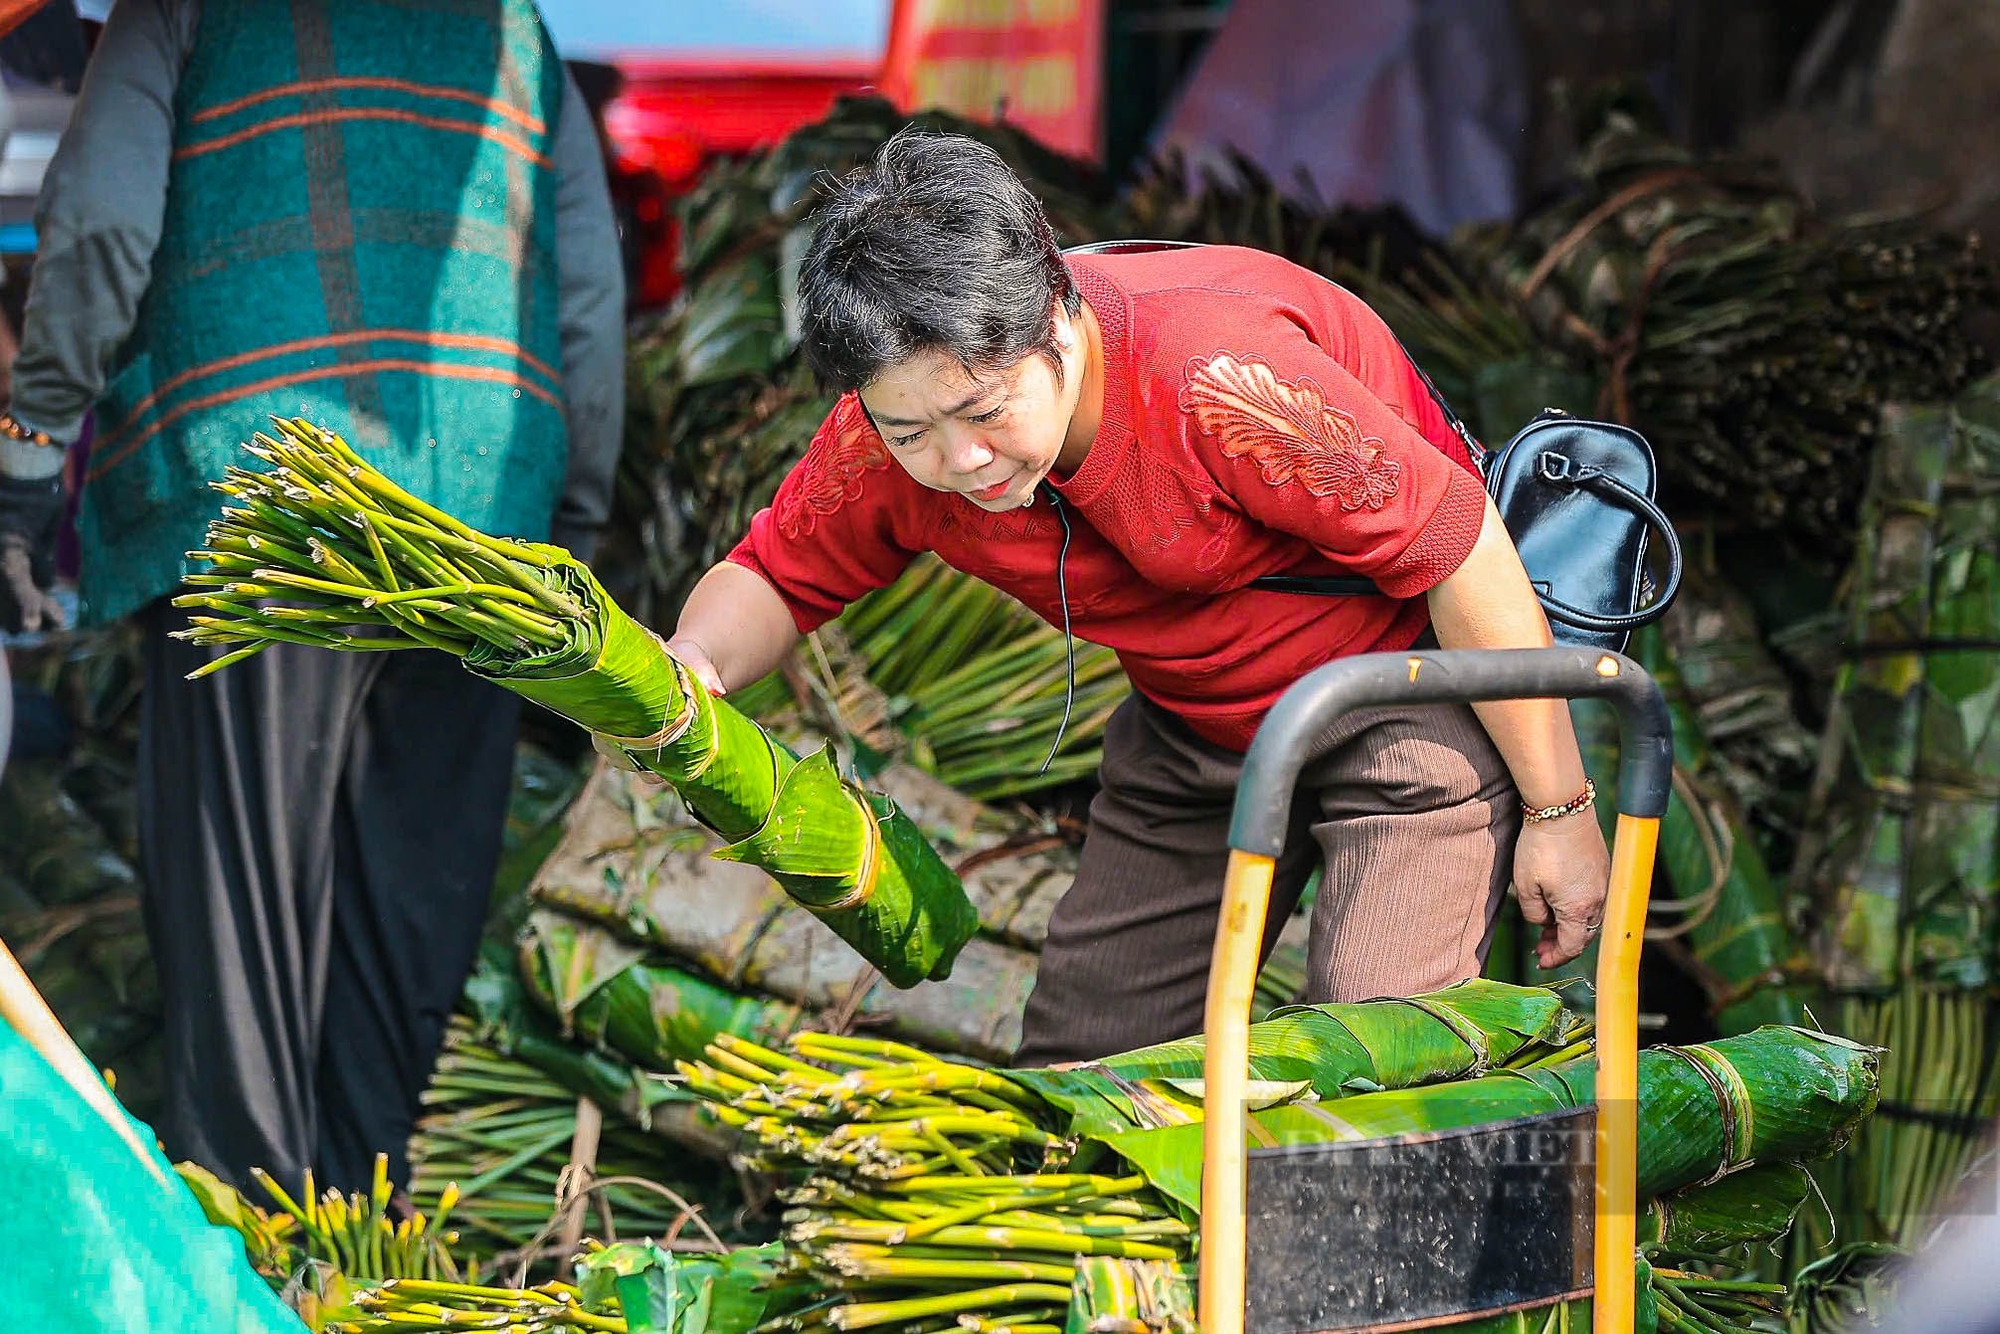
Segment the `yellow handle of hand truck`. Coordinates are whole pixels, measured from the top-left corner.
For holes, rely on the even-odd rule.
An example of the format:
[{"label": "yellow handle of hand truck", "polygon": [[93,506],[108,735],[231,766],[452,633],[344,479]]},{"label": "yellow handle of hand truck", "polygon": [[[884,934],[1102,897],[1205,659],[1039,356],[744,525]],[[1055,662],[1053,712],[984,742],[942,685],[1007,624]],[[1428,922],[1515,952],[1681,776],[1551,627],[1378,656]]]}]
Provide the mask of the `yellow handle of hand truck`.
[{"label": "yellow handle of hand truck", "polygon": [[1671,784],[1673,736],[1664,701],[1648,673],[1623,655],[1574,648],[1361,655],[1326,665],[1294,684],[1267,717],[1245,758],[1230,834],[1230,856],[1206,999],[1204,1150],[1198,1303],[1201,1334],[1243,1334],[1246,1302],[1246,1140],[1249,1022],[1276,857],[1281,851],[1294,788],[1309,745],[1333,720],[1354,709],[1388,703],[1473,702],[1502,699],[1600,697],[1618,708],[1621,728],[1619,810],[1598,966],[1593,1328],[1601,1334],[1632,1334],[1637,1164],[1637,975],[1659,825]]},{"label": "yellow handle of hand truck", "polygon": [[1596,1087],[1593,1329],[1605,1334],[1630,1334],[1634,1326],[1638,1109],[1637,1056],[1638,974],[1660,819],[1620,813],[1617,824],[1596,977]]}]

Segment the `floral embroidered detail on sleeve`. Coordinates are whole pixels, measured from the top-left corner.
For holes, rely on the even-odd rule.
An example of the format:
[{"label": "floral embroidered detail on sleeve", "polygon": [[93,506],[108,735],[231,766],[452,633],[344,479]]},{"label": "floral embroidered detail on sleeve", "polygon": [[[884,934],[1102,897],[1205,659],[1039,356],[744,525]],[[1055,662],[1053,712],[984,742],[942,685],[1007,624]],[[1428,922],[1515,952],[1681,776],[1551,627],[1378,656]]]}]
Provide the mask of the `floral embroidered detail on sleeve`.
[{"label": "floral embroidered detail on sleeve", "polygon": [[867,473],[889,467],[892,462],[885,445],[851,393],[839,399],[830,420],[799,463],[797,476],[783,489],[773,516],[784,537],[794,541],[811,534],[820,519],[861,497]]},{"label": "floral embroidered detail on sleeve", "polygon": [[1329,405],[1321,387],[1308,377],[1284,381],[1262,359],[1220,354],[1190,361],[1178,404],[1229,458],[1252,458],[1266,483],[1277,488],[1296,483],[1317,498],[1335,498],[1344,510],[1379,510],[1399,492],[1401,463],[1385,456],[1381,439],[1364,435],[1352,416]]}]

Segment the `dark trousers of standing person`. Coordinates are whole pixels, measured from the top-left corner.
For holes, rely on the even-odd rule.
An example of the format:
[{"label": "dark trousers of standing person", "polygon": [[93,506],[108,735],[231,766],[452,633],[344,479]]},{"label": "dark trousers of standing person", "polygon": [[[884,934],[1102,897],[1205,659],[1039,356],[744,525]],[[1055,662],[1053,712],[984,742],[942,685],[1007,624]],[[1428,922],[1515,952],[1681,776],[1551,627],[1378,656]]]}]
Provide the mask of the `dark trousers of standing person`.
[{"label": "dark trousers of standing person", "polygon": [[[1285,848],[1274,870],[1263,953],[1267,957],[1317,865],[1325,874],[1313,907],[1306,1000],[1346,1002],[1438,990],[1480,973],[1509,880],[1520,819],[1518,795],[1504,762],[1473,710],[1462,704],[1361,709],[1338,719],[1316,738],[1294,793]],[[1100,782],[1075,882],[1052,914],[1014,1065],[1024,1068],[1091,1060],[1200,1032],[1228,856],[1227,837],[1243,756],[1201,738],[1177,717],[1135,693],[1115,712],[1106,729]]]},{"label": "dark trousers of standing person", "polygon": [[147,926],[164,1004],[166,1098],[158,1129],[170,1155],[199,1162],[241,1187],[260,1166],[292,1189],[310,1165],[320,1185],[366,1190],[377,1151],[388,1152],[395,1184],[407,1183],[407,1142],[449,1017],[476,954],[500,853],[519,709],[517,697],[471,676],[447,655],[423,650],[349,653],[279,644],[199,682],[182,678],[220,652],[169,637],[186,619],[162,600],[142,612],[146,657],[139,760],[139,812]]}]

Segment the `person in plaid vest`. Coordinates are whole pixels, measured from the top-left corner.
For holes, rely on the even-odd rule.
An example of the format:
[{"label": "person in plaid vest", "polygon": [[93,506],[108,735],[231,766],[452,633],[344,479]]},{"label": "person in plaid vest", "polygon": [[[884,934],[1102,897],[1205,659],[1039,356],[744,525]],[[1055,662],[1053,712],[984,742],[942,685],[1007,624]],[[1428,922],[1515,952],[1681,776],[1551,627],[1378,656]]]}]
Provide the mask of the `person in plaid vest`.
[{"label": "person in plaid vest", "polygon": [[183,679],[210,654],[174,636],[186,621],[169,604],[223,499],[209,488],[271,415],[303,416],[341,434],[397,483],[479,529],[588,550],[607,513],[623,413],[623,274],[595,130],[531,0],[413,4],[379,0],[123,0],[112,10],[37,212],[41,242],[9,412],[0,421],[0,600],[18,621],[42,621],[64,450],[89,410],[97,421],[81,494],[79,619],[93,626],[136,615],[146,642],[139,785],[147,918],[166,1016],[165,1145],[242,1185],[255,1165],[292,1184],[309,1165],[326,1185],[365,1189],[377,1150],[390,1152],[395,1177],[442,1031],[474,957],[500,848],[519,703],[434,654],[341,654],[289,644],[200,683]]}]

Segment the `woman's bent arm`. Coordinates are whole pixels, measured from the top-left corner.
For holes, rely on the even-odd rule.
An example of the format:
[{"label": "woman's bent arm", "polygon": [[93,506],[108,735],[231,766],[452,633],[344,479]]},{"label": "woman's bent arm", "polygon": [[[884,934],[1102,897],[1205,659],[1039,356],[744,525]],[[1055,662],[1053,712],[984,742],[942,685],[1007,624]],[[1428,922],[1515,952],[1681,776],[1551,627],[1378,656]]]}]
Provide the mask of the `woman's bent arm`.
[{"label": "woman's bent arm", "polygon": [[744,566],[722,560],[702,577],[684,604],[669,650],[716,695],[755,683],[776,668],[802,637],[783,598],[763,576]]}]

